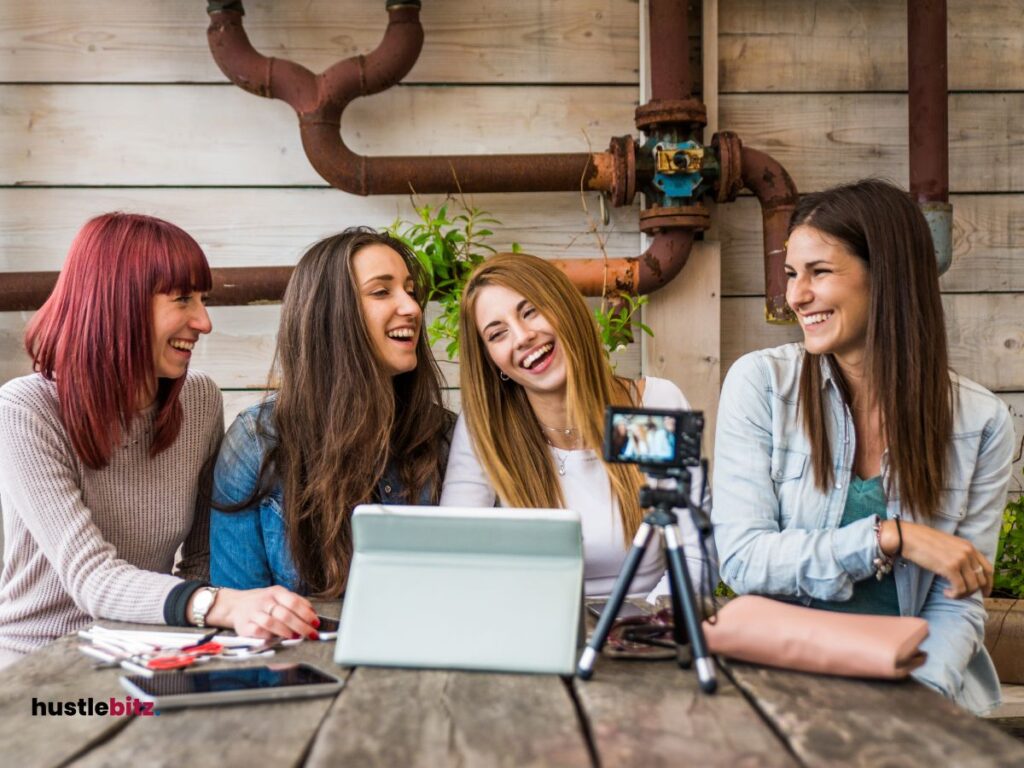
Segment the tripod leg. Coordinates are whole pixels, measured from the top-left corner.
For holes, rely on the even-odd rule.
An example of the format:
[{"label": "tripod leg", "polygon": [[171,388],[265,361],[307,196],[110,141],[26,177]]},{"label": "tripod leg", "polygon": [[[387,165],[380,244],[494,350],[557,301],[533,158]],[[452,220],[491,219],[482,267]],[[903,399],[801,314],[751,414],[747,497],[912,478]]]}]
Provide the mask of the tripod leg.
[{"label": "tripod leg", "polygon": [[700,686],[707,693],[715,692],[717,685],[714,662],[708,651],[699,617],[697,613],[692,585],[685,563],[681,543],[681,535],[677,524],[665,526],[665,538],[666,556],[673,592],[678,598],[682,612],[674,617],[674,623],[679,624],[681,620],[685,622],[686,633],[689,637]]},{"label": "tripod leg", "polygon": [[580,678],[586,680],[592,676],[594,663],[606,640],[612,625],[625,599],[640,562],[654,529],[652,525],[645,520],[638,529],[631,548],[626,557],[603,610],[598,620],[595,630],[582,654],[578,663],[577,673]]},{"label": "tripod leg", "polygon": [[676,645],[677,663],[682,669],[689,669],[692,665],[693,656],[684,622],[675,617],[683,617],[683,606],[681,597],[677,590],[676,581],[669,566],[670,577],[669,582],[673,621],[673,638]]}]

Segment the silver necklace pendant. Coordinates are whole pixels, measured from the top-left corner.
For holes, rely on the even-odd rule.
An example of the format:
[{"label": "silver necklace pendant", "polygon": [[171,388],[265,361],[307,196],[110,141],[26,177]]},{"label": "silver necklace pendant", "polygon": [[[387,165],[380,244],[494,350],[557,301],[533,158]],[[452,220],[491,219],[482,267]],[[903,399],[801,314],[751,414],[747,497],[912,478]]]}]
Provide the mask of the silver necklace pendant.
[{"label": "silver necklace pendant", "polygon": [[566,463],[569,456],[569,452],[567,452],[563,455],[560,449],[553,444],[549,439],[545,438],[546,441],[555,453],[556,459],[558,463],[558,472],[559,476],[565,476],[566,472]]}]

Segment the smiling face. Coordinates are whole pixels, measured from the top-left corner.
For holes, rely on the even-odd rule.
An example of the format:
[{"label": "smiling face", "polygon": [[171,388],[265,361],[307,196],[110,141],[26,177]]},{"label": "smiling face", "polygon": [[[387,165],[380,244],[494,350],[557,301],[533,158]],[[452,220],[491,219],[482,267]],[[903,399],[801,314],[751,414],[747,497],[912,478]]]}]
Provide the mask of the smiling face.
[{"label": "smiling face", "polygon": [[563,350],[553,326],[530,302],[519,293],[503,286],[491,284],[481,288],[476,297],[474,315],[476,327],[490,357],[499,370],[526,389],[528,394],[556,393],[565,394],[567,369]]},{"label": "smiling face", "polygon": [[413,370],[417,367],[417,343],[421,326],[422,310],[416,298],[414,281],[401,255],[389,246],[375,243],[362,248],[352,256],[352,271],[360,301],[362,315],[377,358],[382,364],[387,374],[393,376]]},{"label": "smiling face", "polygon": [[200,336],[211,331],[212,325],[205,306],[206,295],[198,292],[155,293],[151,304],[152,310],[151,344],[153,355],[153,367],[157,378],[177,379],[185,375],[194,347]]},{"label": "smiling face", "polygon": [[789,238],[785,266],[788,279],[786,297],[790,306],[797,314],[804,333],[805,349],[814,354],[833,354],[843,366],[859,366],[864,357],[870,305],[870,275],[866,264],[841,244],[810,225],[801,225],[794,229]]}]

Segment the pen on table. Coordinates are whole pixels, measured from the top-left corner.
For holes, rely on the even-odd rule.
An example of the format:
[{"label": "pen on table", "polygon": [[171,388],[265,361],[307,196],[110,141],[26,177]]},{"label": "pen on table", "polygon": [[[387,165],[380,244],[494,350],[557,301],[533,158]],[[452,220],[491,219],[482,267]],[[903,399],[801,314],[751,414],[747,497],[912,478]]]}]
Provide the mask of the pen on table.
[{"label": "pen on table", "polygon": [[80,652],[95,659],[99,660],[108,664],[117,665],[126,670],[147,677],[153,677],[155,672],[128,659],[124,659],[112,654],[91,646],[83,645],[79,645],[78,648]]}]

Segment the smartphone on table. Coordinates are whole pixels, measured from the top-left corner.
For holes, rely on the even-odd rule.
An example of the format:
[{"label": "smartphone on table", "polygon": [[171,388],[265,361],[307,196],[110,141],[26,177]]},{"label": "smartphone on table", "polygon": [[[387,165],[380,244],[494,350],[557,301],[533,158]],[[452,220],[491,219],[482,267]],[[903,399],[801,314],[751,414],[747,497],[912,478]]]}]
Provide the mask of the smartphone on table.
[{"label": "smartphone on table", "polygon": [[160,673],[152,677],[132,676],[120,676],[121,686],[142,702],[152,702],[157,711],[184,707],[319,697],[336,694],[343,686],[343,680],[306,663],[291,663],[239,668],[232,668],[187,672]]}]

